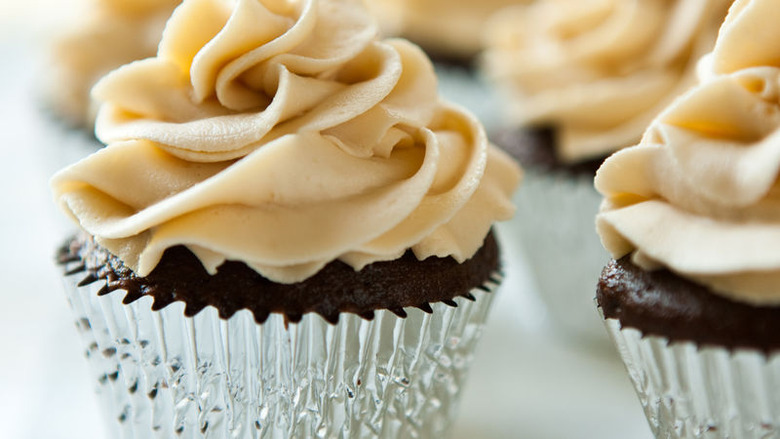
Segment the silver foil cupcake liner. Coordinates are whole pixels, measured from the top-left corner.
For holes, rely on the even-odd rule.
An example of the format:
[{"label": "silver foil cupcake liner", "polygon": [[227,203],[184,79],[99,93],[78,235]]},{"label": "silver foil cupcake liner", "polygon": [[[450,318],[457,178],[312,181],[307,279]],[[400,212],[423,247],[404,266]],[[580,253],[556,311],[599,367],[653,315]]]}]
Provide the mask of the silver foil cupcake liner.
[{"label": "silver foil cupcake liner", "polygon": [[700,347],[692,342],[669,342],[666,338],[655,336],[643,336],[639,330],[622,326],[617,319],[605,319],[606,327],[624,362],[644,410],[651,430],[656,438],[707,438],[769,439],[780,437],[780,357],[776,354],[768,356],[762,351],[745,349],[732,350],[708,346]]},{"label": "silver foil cupcake liner", "polygon": [[105,282],[79,286],[82,275],[65,276],[66,290],[95,378],[111,438],[444,438],[453,420],[468,368],[501,275],[495,274],[488,283],[473,291],[476,301],[456,297],[457,308],[443,303],[431,304],[432,313],[412,308],[404,319],[388,311],[378,311],[371,321],[343,312],[337,324],[330,324],[316,314],[306,314],[299,323],[288,323],[282,315],[273,314],[263,323],[258,325],[249,311],[240,311],[228,319],[220,319],[216,309],[209,306],[193,317],[184,317],[184,303],[176,302],[155,312],[148,296],[125,305],[123,290],[101,296],[97,294]]},{"label": "silver foil cupcake liner", "polygon": [[513,200],[518,212],[514,220],[504,224],[503,242],[505,246],[519,246],[531,271],[536,289],[549,314],[551,326],[564,335],[582,342],[589,342],[607,346],[609,342],[598,315],[593,309],[593,300],[601,270],[610,257],[601,244],[595,228],[595,220],[602,198],[594,188],[592,178],[552,172],[542,173],[529,170],[524,177],[522,189],[516,192]]}]

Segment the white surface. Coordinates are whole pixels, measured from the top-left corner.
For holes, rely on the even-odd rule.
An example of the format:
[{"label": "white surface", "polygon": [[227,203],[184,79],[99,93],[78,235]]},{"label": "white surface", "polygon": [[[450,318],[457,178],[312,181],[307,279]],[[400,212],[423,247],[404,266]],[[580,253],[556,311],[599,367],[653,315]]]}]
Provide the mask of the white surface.
[{"label": "white surface", "polygon": [[[69,226],[52,204],[46,180],[58,167],[87,153],[92,147],[89,137],[62,127],[41,110],[34,83],[46,80],[46,73],[35,64],[35,44],[6,29],[0,32],[0,140],[0,232],[0,279],[4,280],[0,292],[0,438],[17,439],[103,438],[97,407],[82,352],[52,260],[55,247],[66,234]],[[510,267],[507,280],[496,304],[466,390],[453,438],[521,438],[544,439],[597,438],[602,439],[651,438],[640,408],[622,365],[614,357],[614,352],[595,352],[569,344],[547,333],[544,322],[528,292],[529,286],[520,257],[510,254],[505,256]]]}]

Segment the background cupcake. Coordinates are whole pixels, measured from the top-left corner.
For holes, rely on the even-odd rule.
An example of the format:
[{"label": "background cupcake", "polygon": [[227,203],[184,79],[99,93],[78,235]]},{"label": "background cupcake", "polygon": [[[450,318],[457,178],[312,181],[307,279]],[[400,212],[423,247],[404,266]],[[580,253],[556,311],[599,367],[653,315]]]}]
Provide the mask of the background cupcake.
[{"label": "background cupcake", "polygon": [[68,123],[91,130],[98,105],[90,98],[90,89],[105,74],[122,65],[155,55],[166,21],[181,0],[94,0],[82,6],[83,11],[57,39],[51,49],[51,70],[55,78],[47,77],[45,83],[48,87],[47,98],[53,110]]},{"label": "background cupcake", "polygon": [[595,185],[606,197],[597,221],[603,242],[618,261],[607,266],[599,283],[599,304],[637,390],[651,426],[657,437],[771,437],[777,433],[780,411],[776,401],[778,364],[776,360],[780,295],[777,288],[780,269],[776,252],[780,217],[775,196],[780,164],[780,93],[776,22],[779,12],[775,1],[735,1],[720,32],[714,51],[701,62],[702,83],[673,103],[653,122],[640,144],[609,157],[599,171]]},{"label": "background cupcake", "polygon": [[101,80],[93,94],[103,101],[96,132],[109,146],[56,175],[51,183],[59,202],[88,234],[69,243],[60,253],[74,310],[117,433],[126,437],[257,433],[286,436],[436,437],[448,431],[471,354],[490,304],[490,293],[500,280],[497,247],[489,232],[494,221],[507,218],[514,211],[509,201],[520,174],[510,158],[489,145],[481,125],[469,114],[438,99],[432,65],[418,48],[402,40],[377,41],[374,25],[358,0],[284,2],[189,0],[176,10],[168,23],[157,56],[122,67]]},{"label": "background cupcake", "polygon": [[555,327],[567,329],[578,337],[603,338],[602,331],[590,304],[597,271],[607,259],[593,230],[592,219],[597,211],[600,198],[592,186],[592,178],[603,158],[618,149],[638,141],[650,121],[675,97],[695,83],[695,68],[698,58],[711,49],[730,1],[669,0],[559,1],[542,0],[527,6],[510,7],[498,12],[487,27],[487,47],[482,70],[506,101],[505,130],[495,136],[496,143],[515,156],[529,170],[525,188],[515,196],[521,211],[533,212],[528,221],[516,222],[511,229],[513,240],[521,244],[536,276],[542,299],[546,301],[555,320]]},{"label": "background cupcake", "polygon": [[486,23],[491,14],[508,5],[527,3],[532,0],[488,0],[484,1],[454,0],[366,0],[367,4],[379,21],[384,32],[390,35],[401,35],[420,45],[434,60],[468,66],[483,47],[482,38]]}]

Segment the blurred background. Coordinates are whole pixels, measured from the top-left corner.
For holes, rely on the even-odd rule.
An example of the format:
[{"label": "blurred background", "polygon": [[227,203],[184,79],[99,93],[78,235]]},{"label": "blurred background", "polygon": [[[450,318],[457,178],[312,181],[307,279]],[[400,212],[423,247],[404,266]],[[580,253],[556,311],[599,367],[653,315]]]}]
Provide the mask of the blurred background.
[{"label": "blurred background", "polygon": [[[78,19],[85,9],[75,1],[29,0],[22,2],[0,0],[0,157],[0,223],[0,278],[4,280],[0,293],[0,437],[12,439],[56,438],[104,438],[93,383],[64,296],[60,290],[59,273],[52,260],[55,249],[74,227],[55,209],[48,187],[48,179],[58,169],[92,152],[99,146],[90,133],[62,122],[47,107],[43,91],[66,86],[51,75],[47,54],[58,31]],[[507,281],[500,292],[465,389],[460,418],[453,431],[453,438],[519,438],[552,439],[585,438],[616,439],[652,437],[623,367],[610,344],[584,342],[555,332],[536,296],[523,256],[506,245]],[[465,68],[437,65],[443,95],[475,111],[489,127],[500,123],[493,93],[473,72]]]}]

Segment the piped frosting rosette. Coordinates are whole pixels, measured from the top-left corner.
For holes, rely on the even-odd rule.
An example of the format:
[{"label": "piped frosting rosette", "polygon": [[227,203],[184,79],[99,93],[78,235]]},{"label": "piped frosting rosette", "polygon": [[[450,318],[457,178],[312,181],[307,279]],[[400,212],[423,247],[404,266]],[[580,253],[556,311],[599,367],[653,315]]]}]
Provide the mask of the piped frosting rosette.
[{"label": "piped frosting rosette", "polygon": [[51,50],[52,65],[55,78],[47,83],[49,99],[55,109],[72,123],[92,127],[97,106],[90,98],[90,89],[103,76],[112,70],[127,63],[154,55],[166,21],[181,0],[93,0],[88,3],[79,17],[55,42]]},{"label": "piped frosting rosette", "polygon": [[640,144],[611,156],[597,173],[596,186],[606,198],[596,222],[604,244],[616,258],[631,253],[634,262],[645,269],[664,266],[679,274],[708,286],[716,292],[736,300],[759,305],[780,305],[780,221],[780,57],[780,30],[775,24],[780,18],[780,11],[774,1],[740,1],[734,4],[722,28],[714,50],[701,64],[702,83],[667,108],[651,125]]},{"label": "piped frosting rosette", "polygon": [[240,260],[275,282],[291,283],[305,279],[336,258],[358,269],[372,262],[395,259],[411,248],[418,258],[451,256],[462,262],[477,252],[493,221],[509,218],[513,210],[509,200],[520,175],[510,159],[488,144],[483,128],[471,115],[438,99],[433,68],[419,48],[400,40],[378,41],[375,27],[359,0],[186,0],[168,21],[157,57],[129,64],[105,77],[92,93],[103,102],[96,131],[108,147],[54,176],[55,197],[88,233],[142,277],[152,271],[166,248],[185,244],[211,273],[226,260]]},{"label": "piped frosting rosette", "polygon": [[516,126],[550,125],[557,129],[557,154],[560,160],[572,163],[606,156],[614,151],[637,142],[652,119],[677,96],[695,83],[695,68],[697,59],[710,50],[716,38],[718,28],[726,14],[730,0],[541,0],[530,5],[507,8],[496,14],[486,29],[486,51],[483,65],[487,76],[505,90],[509,99],[509,122]]}]

